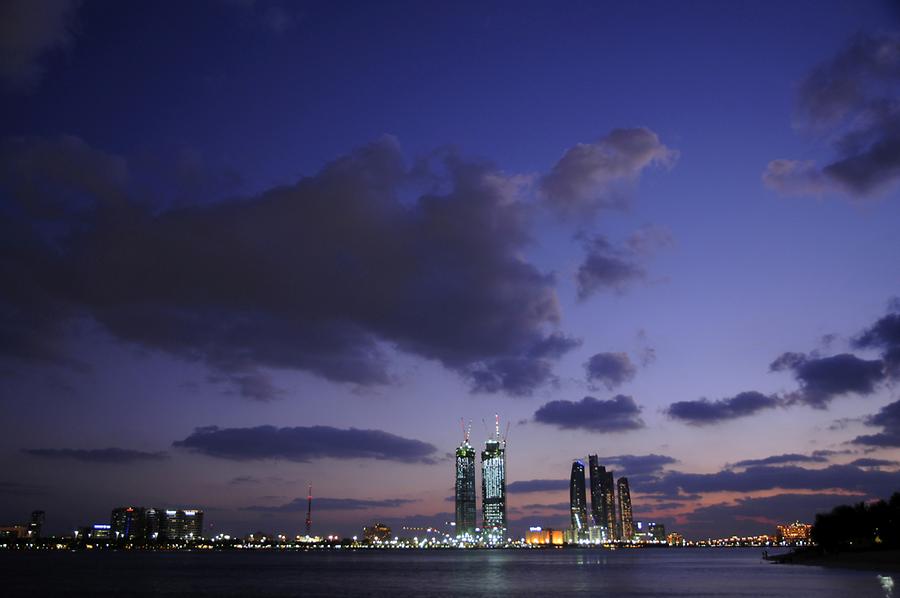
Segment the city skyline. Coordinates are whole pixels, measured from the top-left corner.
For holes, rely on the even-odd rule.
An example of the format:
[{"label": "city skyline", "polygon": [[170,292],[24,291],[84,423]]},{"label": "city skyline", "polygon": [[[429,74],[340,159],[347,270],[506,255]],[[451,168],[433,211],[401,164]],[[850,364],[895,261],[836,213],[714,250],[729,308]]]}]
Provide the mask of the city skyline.
[{"label": "city skyline", "polygon": [[[0,524],[23,522],[40,509],[50,534],[105,520],[116,504],[201,509],[218,531],[304,531],[312,483],[312,529],[351,537],[377,521],[395,529],[484,519],[483,480],[490,481],[489,519],[518,538],[533,524],[563,530],[571,524],[572,463],[581,460],[590,483],[589,519],[617,530],[623,513],[616,479],[626,479],[634,521],[659,522],[689,538],[758,534],[839,505],[890,497],[900,486],[900,104],[900,13],[893,2],[798,1],[789,3],[666,2],[372,3],[262,0],[183,3],[9,0],[0,4],[0,401]],[[453,477],[464,480],[465,508],[458,516]]]}]

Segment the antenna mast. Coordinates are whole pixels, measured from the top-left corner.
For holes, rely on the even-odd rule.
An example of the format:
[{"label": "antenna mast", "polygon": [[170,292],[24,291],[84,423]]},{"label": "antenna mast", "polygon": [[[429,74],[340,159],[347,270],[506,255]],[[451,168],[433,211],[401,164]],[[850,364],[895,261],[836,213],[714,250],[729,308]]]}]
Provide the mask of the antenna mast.
[{"label": "antenna mast", "polygon": [[311,506],[312,500],[311,487],[310,483],[308,491],[308,507],[306,519],[305,523],[306,527],[306,536],[310,538],[312,520],[311,519]]}]

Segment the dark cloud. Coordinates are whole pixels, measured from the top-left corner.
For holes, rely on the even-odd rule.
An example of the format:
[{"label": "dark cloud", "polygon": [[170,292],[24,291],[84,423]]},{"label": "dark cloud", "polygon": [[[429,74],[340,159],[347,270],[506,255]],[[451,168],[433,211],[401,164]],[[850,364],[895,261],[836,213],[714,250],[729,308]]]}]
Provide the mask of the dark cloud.
[{"label": "dark cloud", "polygon": [[584,299],[597,292],[610,291],[622,292],[629,283],[645,278],[645,272],[642,266],[637,263],[635,255],[631,250],[616,248],[608,240],[601,236],[596,236],[586,243],[586,256],[579,268],[576,277],[579,298]]},{"label": "dark cloud", "polygon": [[[313,506],[316,511],[339,511],[395,508],[409,505],[418,501],[411,499],[364,499],[319,497],[313,499]],[[275,512],[281,513],[288,512],[306,512],[308,506],[306,497],[301,497],[293,500],[285,504],[276,506],[268,506],[252,505],[239,509],[244,511]]]},{"label": "dark cloud", "polygon": [[[521,257],[528,239],[525,203],[519,200],[521,183],[484,163],[466,161],[448,151],[408,169],[396,141],[386,137],[330,163],[314,176],[246,198],[158,210],[135,201],[123,181],[128,169],[116,159],[91,150],[78,140],[66,138],[46,149],[42,140],[12,142],[11,168],[1,182],[21,206],[39,206],[49,218],[65,208],[67,217],[54,223],[79,223],[53,245],[6,241],[0,273],[9,281],[26,271],[25,284],[2,313],[29,313],[29,307],[42,300],[47,307],[34,310],[34,326],[19,315],[0,322],[6,353],[24,358],[35,357],[62,334],[65,322],[76,316],[89,316],[117,338],[205,364],[249,398],[269,399],[279,392],[267,379],[267,368],[304,370],[330,380],[365,385],[390,383],[390,353],[395,350],[434,360],[466,377],[477,391],[529,394],[535,387],[553,380],[553,361],[579,342],[558,333],[559,311],[552,278]],[[94,203],[55,201],[73,195]]]},{"label": "dark cloud", "polygon": [[262,426],[247,428],[232,428],[220,429],[214,425],[197,429],[184,440],[174,442],[173,446],[183,448],[209,456],[234,460],[283,459],[288,461],[303,462],[324,458],[348,459],[367,458],[412,463],[416,462],[431,463],[436,449],[433,445],[418,440],[404,438],[380,430],[340,429],[327,426],[289,427]]},{"label": "dark cloud", "polygon": [[588,396],[579,401],[556,400],[546,403],[535,412],[534,417],[535,422],[556,426],[563,429],[583,429],[596,432],[620,432],[642,428],[646,425],[640,417],[641,409],[630,396],[617,395],[610,400],[601,400]]},{"label": "dark cloud", "polygon": [[670,166],[677,157],[677,153],[663,145],[656,134],[647,128],[615,129],[606,136],[593,143],[580,143],[567,150],[562,157],[539,183],[541,192],[552,207],[566,214],[573,215],[590,214],[599,209],[621,208],[624,204],[622,186],[633,182],[646,167],[655,164]]},{"label": "dark cloud", "polygon": [[708,425],[752,415],[762,410],[775,408],[783,405],[783,400],[776,396],[767,395],[754,391],[746,391],[731,397],[713,401],[706,399],[674,402],[665,411],[669,417],[694,425]]},{"label": "dark cloud", "polygon": [[545,504],[537,503],[524,505],[520,508],[523,510],[538,510],[543,511],[547,510],[554,511],[569,511],[570,507],[570,503],[566,502],[561,503]]},{"label": "dark cloud", "polygon": [[228,483],[232,485],[253,484],[257,484],[261,483],[261,480],[253,476],[238,476],[233,478]]},{"label": "dark cloud", "polygon": [[127,162],[119,156],[107,153],[92,147],[79,137],[63,135],[56,138],[21,137],[4,139],[0,144],[0,181],[17,204],[30,215],[39,219],[49,219],[78,216],[80,212],[96,204],[114,206],[126,201],[130,174]]},{"label": "dark cloud", "polygon": [[734,503],[725,503],[699,507],[686,515],[686,524],[679,527],[692,538],[722,537],[727,529],[728,534],[744,535],[769,534],[774,533],[774,525],[795,521],[812,522],[816,513],[829,511],[836,506],[858,500],[858,497],[834,493],[797,494],[787,493],[764,497],[741,497]]},{"label": "dark cloud", "polygon": [[512,494],[519,493],[526,493],[556,491],[569,489],[569,480],[563,480],[537,479],[535,480],[527,480],[517,481],[507,484],[507,492]]},{"label": "dark cloud", "polygon": [[501,391],[512,395],[525,396],[531,395],[534,389],[556,378],[552,370],[552,363],[545,359],[524,357],[522,358],[503,358],[487,361],[469,371],[472,382],[472,390],[476,392],[496,393]]},{"label": "dark cloud", "polygon": [[883,351],[882,356],[887,373],[894,378],[900,379],[900,310],[895,313],[890,313],[876,321],[873,325],[854,340],[854,344],[857,348],[866,349],[879,349]]},{"label": "dark cloud", "polygon": [[35,2],[30,0],[4,0],[0,5],[0,80],[9,91],[29,91],[36,86],[44,71],[41,61],[42,56],[49,51],[69,46],[73,40],[74,16],[81,0],[44,0]]},{"label": "dark cloud", "polygon": [[636,369],[626,353],[617,353],[608,352],[594,354],[584,365],[588,381],[592,383],[602,383],[609,391],[633,379],[636,373]]},{"label": "dark cloud", "polygon": [[744,467],[750,467],[764,465],[779,465],[801,463],[821,463],[829,461],[827,455],[823,454],[818,454],[806,455],[793,453],[781,454],[758,459],[752,459],[744,460],[731,464],[731,467],[739,468]]},{"label": "dark cloud", "polygon": [[103,449],[49,449],[45,448],[29,449],[23,449],[23,452],[30,455],[48,459],[68,459],[90,463],[127,464],[144,461],[158,461],[168,459],[168,455],[163,452],[148,452],[111,447]]},{"label": "dark cloud", "polygon": [[891,467],[900,465],[900,462],[892,460],[873,458],[860,458],[850,462],[850,465],[861,467]]},{"label": "dark cloud", "polygon": [[873,393],[877,384],[885,379],[884,364],[881,360],[865,360],[850,354],[840,354],[828,357],[820,358],[809,355],[788,352],[781,355],[769,366],[772,371],[791,371],[801,386],[800,391],[791,395],[789,400],[793,402],[801,402],[817,408],[824,408],[835,397],[851,393],[866,395]]},{"label": "dark cloud", "polygon": [[616,466],[620,471],[620,475],[627,475],[631,477],[638,475],[659,473],[667,465],[673,464],[679,462],[674,458],[666,455],[652,454],[645,455],[624,455],[601,457],[598,462],[607,466]]},{"label": "dark cloud", "polygon": [[750,492],[776,489],[816,491],[838,489],[865,494],[873,497],[890,495],[900,484],[900,472],[891,472],[863,469],[850,465],[832,465],[819,469],[789,466],[751,466],[742,471],[724,470],[713,473],[701,474],[672,471],[652,479],[642,480],[638,483],[630,479],[635,491],[664,494],[722,492]]},{"label": "dark cloud", "polygon": [[866,425],[882,428],[882,432],[874,434],[857,436],[852,442],[856,444],[865,445],[876,447],[900,447],[900,399],[881,408],[879,412],[865,419]]},{"label": "dark cloud", "polygon": [[818,131],[835,133],[833,147],[836,155],[833,161],[821,168],[813,161],[779,159],[769,163],[763,176],[764,182],[778,192],[789,195],[819,194],[830,191],[842,192],[855,197],[870,195],[891,185],[900,177],[900,103],[897,99],[900,88],[900,38],[895,34],[874,36],[858,34],[830,61],[817,66],[800,84],[797,103],[801,124]]},{"label": "dark cloud", "polygon": [[545,338],[533,346],[528,355],[531,358],[558,358],[570,351],[582,345],[582,340],[577,338],[570,337],[560,333],[555,332]]}]

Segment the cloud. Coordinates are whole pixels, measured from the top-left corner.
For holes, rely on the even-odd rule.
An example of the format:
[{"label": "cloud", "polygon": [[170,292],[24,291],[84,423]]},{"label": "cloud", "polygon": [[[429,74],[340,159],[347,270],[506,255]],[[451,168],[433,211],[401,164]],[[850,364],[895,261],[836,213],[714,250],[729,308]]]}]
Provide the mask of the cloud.
[{"label": "cloud", "polygon": [[78,136],[62,135],[54,138],[24,137],[7,138],[0,141],[0,181],[17,203],[28,213],[38,219],[52,219],[73,216],[95,204],[112,206],[126,202],[130,173],[127,163],[122,157],[107,153],[92,147]]},{"label": "cloud", "polygon": [[621,470],[620,475],[627,475],[631,476],[649,474],[655,474],[661,472],[666,465],[677,463],[677,459],[667,455],[651,454],[644,455],[624,455],[601,457],[599,460],[600,464],[617,466]]},{"label": "cloud", "polygon": [[[341,511],[395,508],[409,505],[418,501],[413,499],[364,499],[319,497],[313,499],[313,508],[317,511]],[[295,499],[285,504],[277,506],[267,506],[253,505],[241,508],[242,511],[275,512],[281,513],[290,512],[306,512],[308,506],[307,497]]]},{"label": "cloud", "polygon": [[260,484],[261,480],[253,476],[239,476],[232,478],[228,483],[232,485],[251,484]]},{"label": "cloud", "polygon": [[851,462],[850,465],[861,467],[892,467],[900,465],[900,462],[892,460],[873,458],[860,458]]},{"label": "cloud", "polygon": [[622,184],[633,182],[646,167],[655,164],[670,167],[677,158],[677,153],[661,143],[656,133],[646,128],[616,129],[593,143],[580,143],[567,150],[562,157],[539,182],[540,191],[552,207],[566,214],[590,214],[599,209],[622,208],[624,201],[619,190]]},{"label": "cloud", "polygon": [[834,397],[852,393],[867,395],[875,392],[877,384],[885,379],[884,364],[881,360],[864,360],[851,354],[841,354],[822,358],[796,353],[787,352],[778,357],[770,366],[770,371],[791,371],[801,386],[800,391],[789,396],[789,401],[800,402],[818,408],[825,408]]},{"label": "cloud", "polygon": [[173,446],[214,457],[233,460],[281,459],[297,462],[304,462],[324,458],[347,459],[367,458],[410,463],[431,463],[436,449],[433,445],[417,440],[404,438],[383,431],[351,428],[342,429],[326,426],[296,427],[278,427],[266,425],[247,428],[220,428],[213,426],[198,428],[184,440],[174,442]]},{"label": "cloud", "polygon": [[525,480],[517,481],[507,484],[507,492],[512,494],[521,493],[548,492],[563,490],[567,490],[569,486],[569,480],[536,479],[534,480]]},{"label": "cloud", "polygon": [[820,463],[827,462],[829,458],[824,454],[818,454],[806,455],[794,453],[780,454],[758,459],[754,459],[742,460],[730,465],[735,468],[750,467],[764,465],[779,465],[799,463]]},{"label": "cloud", "polygon": [[80,0],[44,0],[36,2],[29,0],[6,0],[0,4],[0,80],[8,90],[22,92],[31,91],[37,84],[45,72],[40,59],[49,51],[68,47],[73,40],[74,15],[80,4]]},{"label": "cloud", "polygon": [[594,237],[586,243],[586,255],[576,274],[579,299],[584,299],[595,293],[606,291],[622,292],[629,283],[645,278],[645,272],[642,266],[637,263],[635,254],[629,249],[620,249],[615,247],[605,238],[599,235]]},{"label": "cloud", "polygon": [[586,395],[581,401],[556,400],[546,403],[535,412],[534,417],[535,422],[556,426],[563,429],[583,429],[596,432],[621,432],[642,428],[646,425],[640,417],[641,409],[630,396],[617,395],[610,400],[600,400]]},{"label": "cloud", "polygon": [[609,391],[633,379],[636,373],[636,368],[632,363],[626,353],[614,353],[609,352],[594,354],[585,365],[588,382],[602,382]]},{"label": "cloud", "polygon": [[127,464],[145,461],[159,461],[169,459],[168,455],[163,452],[148,452],[111,447],[103,449],[51,449],[45,448],[23,449],[24,453],[34,456],[49,459],[67,459],[91,463],[116,464]]},{"label": "cloud", "polygon": [[784,402],[776,396],[765,395],[756,391],[746,391],[730,397],[713,401],[704,398],[696,400],[674,402],[665,411],[669,417],[694,425],[708,425],[752,415],[760,411],[781,406]]},{"label": "cloud", "polygon": [[854,344],[857,348],[866,349],[874,348],[883,350],[882,356],[887,374],[894,378],[900,379],[900,311],[886,315],[878,320],[854,340]]},{"label": "cloud", "polygon": [[671,471],[652,479],[645,479],[638,482],[632,481],[632,488],[640,492],[665,494],[723,492],[750,492],[776,489],[791,490],[809,490],[816,491],[836,489],[865,494],[869,496],[889,496],[900,484],[900,472],[891,472],[863,469],[850,465],[832,465],[819,469],[811,469],[798,466],[748,466],[744,471],[724,470],[718,472],[700,474]]},{"label": "cloud", "polygon": [[775,159],[769,162],[762,176],[764,184],[771,189],[785,195],[820,195],[828,191],[828,182],[825,176],[818,168],[814,161],[808,160]]},{"label": "cloud", "polygon": [[[467,161],[448,151],[408,168],[396,140],[386,137],[331,162],[314,176],[243,199],[157,209],[136,201],[129,189],[128,166],[71,138],[51,143],[38,140],[12,144],[12,169],[1,182],[22,202],[46,207],[56,229],[76,221],[79,225],[52,244],[31,238],[12,244],[0,271],[9,280],[26,273],[26,292],[17,292],[4,314],[28,310],[37,297],[46,303],[32,335],[20,316],[0,321],[0,335],[17,335],[12,353],[21,358],[36,357],[35,345],[53,343],[75,316],[88,316],[118,339],[207,365],[249,399],[269,399],[279,394],[268,379],[268,369],[302,370],[335,382],[367,386],[391,383],[391,353],[398,351],[437,361],[465,378],[476,391],[526,395],[553,379],[553,361],[578,343],[558,332],[560,312],[552,278],[521,257],[528,241],[526,205],[520,199],[520,184],[484,162]],[[53,193],[34,183],[34,174],[47,170]],[[52,202],[70,195],[80,197],[81,202]]]},{"label": "cloud", "polygon": [[855,444],[879,447],[900,447],[900,399],[881,408],[879,412],[865,419],[866,425],[882,428],[882,432],[874,434],[857,436],[852,442]]},{"label": "cloud", "polygon": [[561,511],[568,512],[570,508],[570,504],[566,501],[561,503],[543,504],[539,503],[523,505],[520,509],[525,510],[536,510],[543,511],[547,510],[554,511]]},{"label": "cloud", "polygon": [[837,192],[856,197],[865,197],[891,187],[900,177],[900,102],[896,99],[900,86],[900,38],[896,34],[878,35],[858,34],[832,60],[819,65],[799,84],[797,100],[798,119],[802,127],[831,134],[835,158],[821,169],[814,162],[782,159],[770,162],[763,176],[764,183],[778,192],[787,195],[804,195]]},{"label": "cloud", "polygon": [[787,400],[804,403],[823,410],[833,398],[850,393],[865,395],[874,393],[877,384],[885,379],[884,364],[881,360],[866,360],[847,353],[843,353],[829,357],[817,357],[790,352],[781,354],[768,368],[774,372],[789,370],[800,384],[800,391],[792,394]]}]

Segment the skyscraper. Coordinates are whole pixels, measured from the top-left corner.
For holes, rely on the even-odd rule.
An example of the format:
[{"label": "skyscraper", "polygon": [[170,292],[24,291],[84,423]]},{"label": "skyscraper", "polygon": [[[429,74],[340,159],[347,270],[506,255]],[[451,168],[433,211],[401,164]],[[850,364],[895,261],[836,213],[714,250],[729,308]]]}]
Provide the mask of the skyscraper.
[{"label": "skyscraper", "polygon": [[481,454],[482,462],[482,491],[483,527],[488,535],[498,539],[505,535],[507,524],[506,501],[505,448],[505,441],[500,437],[499,422],[499,416],[497,416],[495,437],[487,440],[484,449]]},{"label": "skyscraper", "polygon": [[620,539],[628,541],[634,539],[634,527],[631,500],[628,480],[626,477],[622,477],[617,480],[621,532],[620,533]]},{"label": "skyscraper", "polygon": [[469,432],[464,430],[464,441],[456,450],[456,476],[455,480],[456,532],[457,537],[464,536],[474,537],[476,522],[476,451],[469,443]]},{"label": "skyscraper", "polygon": [[203,511],[196,509],[186,509],[184,510],[167,510],[163,512],[163,518],[160,524],[160,535],[170,541],[181,541],[198,539],[202,537],[203,525]]},{"label": "skyscraper", "polygon": [[586,530],[590,525],[587,519],[587,515],[585,489],[585,470],[583,462],[575,460],[572,465],[570,481],[570,505],[571,527],[574,530]]},{"label": "skyscraper", "polygon": [[597,455],[590,455],[589,459],[591,494],[591,506],[592,516],[595,525],[607,527],[608,538],[616,538],[616,515],[613,472],[607,471],[605,467],[599,464]]},{"label": "skyscraper", "polygon": [[31,513],[31,519],[28,525],[28,534],[29,538],[41,538],[41,533],[45,519],[45,512],[41,510],[36,510]]},{"label": "skyscraper", "polygon": [[602,500],[600,486],[600,468],[597,455],[589,455],[589,469],[591,497],[591,513],[594,525],[598,526],[605,525],[606,520],[603,514]]},{"label": "skyscraper", "polygon": [[129,506],[114,509],[111,514],[111,535],[114,540],[142,540],[146,538],[145,521],[145,507],[138,507]]}]

